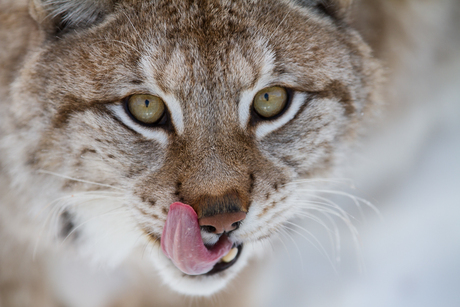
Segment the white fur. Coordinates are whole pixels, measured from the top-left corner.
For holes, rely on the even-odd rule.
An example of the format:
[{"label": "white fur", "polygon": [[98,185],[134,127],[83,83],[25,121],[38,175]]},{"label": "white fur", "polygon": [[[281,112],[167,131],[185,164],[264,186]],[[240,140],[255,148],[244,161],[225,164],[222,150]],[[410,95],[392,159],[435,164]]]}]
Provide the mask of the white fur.
[{"label": "white fur", "polygon": [[[132,251],[141,242],[140,239],[141,232],[139,230],[136,222],[132,216],[128,206],[121,201],[117,202],[111,198],[106,200],[100,199],[79,204],[76,213],[76,221],[80,222],[75,228],[81,238],[81,244],[79,240],[79,252],[88,257],[97,264],[103,263],[112,267],[119,265]],[[80,224],[82,227],[78,228]]]},{"label": "white fur", "polygon": [[267,87],[275,81],[272,74],[274,69],[274,53],[268,49],[265,43],[261,42],[259,44],[261,45],[260,49],[265,51],[262,65],[261,76],[256,85],[251,89],[242,92],[240,100],[238,109],[240,126],[242,129],[246,129],[250,118],[250,111],[253,100],[256,93],[266,87]]},{"label": "white fur", "polygon": [[151,59],[157,55],[157,51],[151,46],[148,47],[147,55],[143,56],[140,61],[140,66],[150,91],[150,94],[159,96],[164,101],[167,106],[172,118],[172,121],[175,127],[177,133],[180,135],[184,132],[184,122],[182,110],[180,103],[173,95],[165,93],[161,90],[156,81],[154,77],[154,65],[155,65]]},{"label": "white fur", "polygon": [[217,292],[225,287],[247,263],[248,259],[251,254],[251,246],[246,246],[238,260],[233,266],[221,273],[209,276],[185,276],[174,266],[170,260],[165,257],[161,251],[151,253],[153,259],[152,260],[164,282],[166,284],[174,290],[182,294],[196,296],[209,296]]},{"label": "white fur", "polygon": [[119,104],[115,105],[111,105],[107,107],[113,112],[115,116],[119,119],[126,125],[140,134],[149,139],[154,140],[161,144],[164,147],[166,147],[168,143],[168,136],[166,132],[160,129],[145,127],[133,121],[126,113],[123,107]]},{"label": "white fur", "polygon": [[43,0],[42,2],[45,9],[49,11],[49,16],[54,17],[59,15],[63,15],[63,20],[67,22],[71,25],[76,25],[84,23],[91,23],[95,21],[99,17],[98,14],[102,12],[106,8],[109,1],[105,0],[100,1],[88,0],[82,0],[78,1],[70,0]]}]

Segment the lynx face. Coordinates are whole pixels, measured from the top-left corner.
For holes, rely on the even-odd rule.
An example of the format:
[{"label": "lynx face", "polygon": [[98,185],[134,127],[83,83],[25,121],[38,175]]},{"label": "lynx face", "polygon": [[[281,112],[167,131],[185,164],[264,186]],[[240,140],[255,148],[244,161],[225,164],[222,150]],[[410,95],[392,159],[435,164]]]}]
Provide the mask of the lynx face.
[{"label": "lynx face", "polygon": [[[140,248],[158,269],[166,282],[179,292],[197,295],[210,294],[222,288],[245,264],[253,249],[251,245],[271,236],[291,217],[302,208],[297,203],[298,180],[323,176],[334,170],[346,144],[352,139],[361,119],[361,115],[372,101],[375,66],[368,49],[342,19],[340,4],[333,4],[336,10],[330,12],[310,1],[177,1],[119,1],[115,4],[107,2],[76,1],[34,2],[32,10],[41,27],[35,31],[40,42],[31,49],[21,72],[12,86],[8,113],[3,125],[12,133],[1,142],[7,148],[6,165],[22,190],[36,200],[29,204],[58,212],[60,239],[98,260],[115,264]],[[167,256],[161,250],[165,233],[179,236],[179,232],[165,230],[165,223],[179,223],[182,217],[169,217],[170,205],[177,202],[191,206],[199,222],[200,240],[211,253],[223,240],[231,248],[237,248],[237,256],[228,263],[217,262],[208,272],[195,275],[183,273],[177,264],[185,257],[198,257],[188,248],[190,255]]]}]

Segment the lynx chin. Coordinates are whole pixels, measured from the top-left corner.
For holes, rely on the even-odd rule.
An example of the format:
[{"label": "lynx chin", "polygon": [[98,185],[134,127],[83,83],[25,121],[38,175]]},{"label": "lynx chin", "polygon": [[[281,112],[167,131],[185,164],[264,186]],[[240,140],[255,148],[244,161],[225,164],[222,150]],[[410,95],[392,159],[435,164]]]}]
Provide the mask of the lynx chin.
[{"label": "lynx chin", "polygon": [[336,175],[379,100],[380,66],[369,47],[349,22],[351,0],[172,0],[168,1],[106,0],[0,0],[0,188],[0,302],[8,306],[56,306],[61,300],[50,272],[71,257],[98,268],[134,267],[129,273],[146,279],[144,268],[152,268],[158,282],[142,286],[155,288],[164,283],[178,293],[196,296],[209,296],[226,287],[235,276],[249,268],[248,262],[294,217],[309,209],[312,215],[327,211],[313,193],[308,197],[299,192],[317,188],[318,179]]}]

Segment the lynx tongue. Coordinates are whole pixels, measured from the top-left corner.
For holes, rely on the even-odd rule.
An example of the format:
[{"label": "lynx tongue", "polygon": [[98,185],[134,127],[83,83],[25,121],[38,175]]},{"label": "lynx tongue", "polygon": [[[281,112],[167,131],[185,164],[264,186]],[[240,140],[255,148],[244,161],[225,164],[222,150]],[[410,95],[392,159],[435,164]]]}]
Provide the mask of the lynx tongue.
[{"label": "lynx tongue", "polygon": [[197,275],[209,272],[217,262],[231,250],[232,246],[232,242],[228,239],[226,235],[222,235],[217,243],[209,249],[203,243],[200,231],[197,215],[192,207],[178,202],[171,204],[161,239],[161,244],[164,254],[183,272],[190,275]]}]

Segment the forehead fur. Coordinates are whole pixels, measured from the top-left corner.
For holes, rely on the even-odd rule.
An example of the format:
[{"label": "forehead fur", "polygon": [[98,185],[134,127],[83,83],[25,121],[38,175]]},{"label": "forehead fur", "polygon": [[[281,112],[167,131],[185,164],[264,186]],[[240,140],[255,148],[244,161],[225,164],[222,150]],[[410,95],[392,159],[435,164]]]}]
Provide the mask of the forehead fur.
[{"label": "forehead fur", "polygon": [[[354,39],[354,34],[335,25],[331,19],[326,19],[309,10],[286,1],[266,1],[242,1],[237,4],[232,1],[132,1],[120,2],[102,24],[67,35],[51,44],[43,55],[42,70],[51,70],[59,79],[57,83],[62,84],[83,100],[107,100],[119,98],[107,96],[107,94],[123,96],[136,84],[140,84],[148,79],[157,83],[165,93],[173,92],[180,100],[205,93],[222,98],[222,91],[232,95],[253,85],[259,77],[268,53],[274,57],[273,75],[289,76],[291,83],[286,85],[304,91],[321,91],[333,80],[341,79],[348,84],[356,83],[363,72],[360,61],[354,58],[362,51],[345,40]],[[58,61],[63,57],[69,58],[66,62]]]}]

